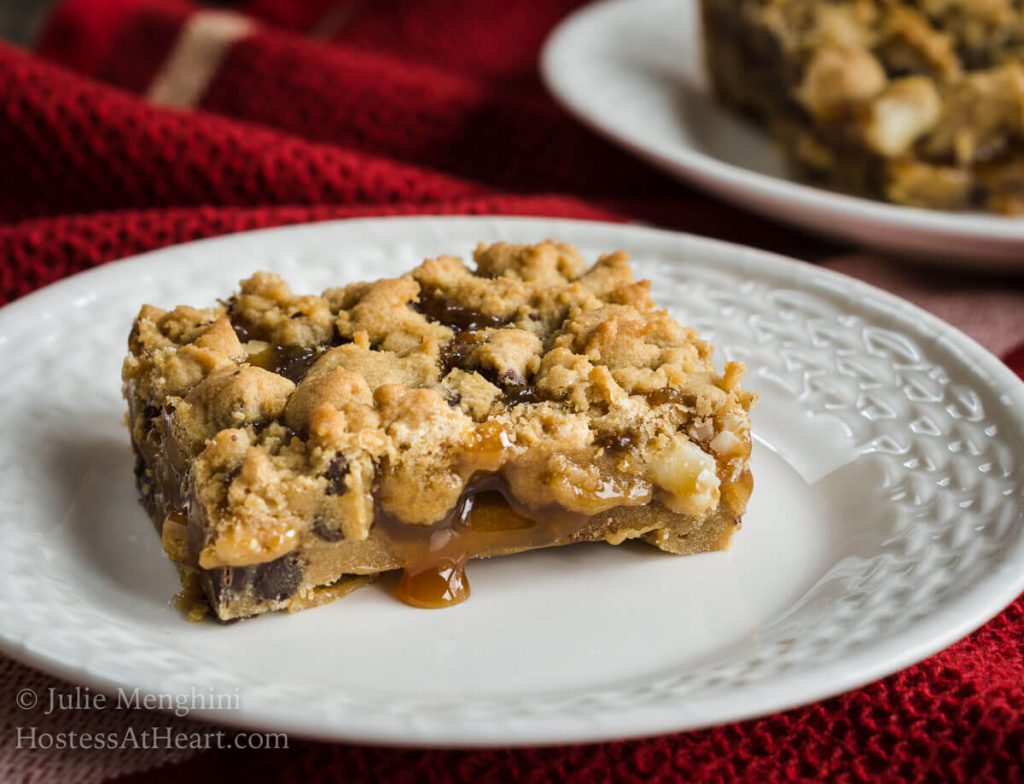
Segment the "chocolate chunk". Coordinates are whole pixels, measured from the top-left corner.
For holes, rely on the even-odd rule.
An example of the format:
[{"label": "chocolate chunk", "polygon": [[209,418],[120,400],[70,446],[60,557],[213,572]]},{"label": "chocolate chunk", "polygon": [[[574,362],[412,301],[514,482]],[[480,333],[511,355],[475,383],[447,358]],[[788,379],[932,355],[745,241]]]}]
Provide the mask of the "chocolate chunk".
[{"label": "chocolate chunk", "polygon": [[439,360],[442,378],[454,369],[465,369],[468,362],[469,357],[479,344],[477,336],[471,332],[464,332],[457,335],[442,348]]},{"label": "chocolate chunk", "polygon": [[154,497],[156,488],[148,470],[148,466],[140,451],[135,447],[134,477],[135,476],[137,489],[141,500],[146,504],[151,503]]},{"label": "chocolate chunk", "polygon": [[273,561],[255,566],[255,576],[253,582],[253,593],[259,599],[268,601],[286,599],[296,592],[302,580],[302,568],[295,555],[287,555]]},{"label": "chocolate chunk", "polygon": [[236,336],[241,343],[245,343],[253,339],[249,330],[244,326],[233,321],[232,320],[231,324]]},{"label": "chocolate chunk", "polygon": [[596,439],[597,445],[609,450],[626,451],[635,447],[639,441],[639,434],[635,431],[628,431],[626,432],[612,433],[604,434]]},{"label": "chocolate chunk", "polygon": [[326,471],[322,476],[328,481],[328,486],[326,492],[327,495],[343,495],[347,490],[344,480],[348,472],[348,460],[340,451],[330,462]]},{"label": "chocolate chunk", "polygon": [[539,402],[541,398],[536,387],[531,385],[523,385],[521,386],[509,386],[504,389],[504,398],[507,405],[512,406],[529,403]]},{"label": "chocolate chunk", "polygon": [[281,347],[275,346],[272,364],[269,370],[285,377],[297,384],[301,382],[320,353],[318,347]]},{"label": "chocolate chunk", "polygon": [[526,380],[519,374],[515,371],[511,370],[506,370],[498,376],[498,383],[503,386],[520,387],[525,386]]},{"label": "chocolate chunk", "polygon": [[490,327],[499,327],[504,325],[508,322],[501,318],[484,314],[474,310],[451,303],[438,291],[421,293],[419,300],[413,307],[432,321],[438,322],[458,331],[472,331]]},{"label": "chocolate chunk", "polygon": [[696,403],[696,396],[691,393],[684,393],[680,389],[672,387],[665,387],[652,392],[647,395],[648,400],[651,405],[679,404],[693,407]]},{"label": "chocolate chunk", "polygon": [[163,447],[164,437],[162,431],[155,426],[151,425],[146,429],[144,443],[153,450],[159,450]]},{"label": "chocolate chunk", "polygon": [[291,314],[289,318],[294,319],[302,318],[304,314],[301,312],[297,311],[297,312]]},{"label": "chocolate chunk", "polygon": [[203,576],[208,585],[208,591],[216,604],[221,604],[235,596],[244,593],[252,578],[253,567],[222,567],[203,571]]},{"label": "chocolate chunk", "polygon": [[453,392],[445,398],[448,405],[454,408],[459,406],[462,398],[461,394],[457,392]]},{"label": "chocolate chunk", "polygon": [[313,527],[313,531],[316,536],[322,540],[328,542],[336,542],[342,540],[344,537],[342,530],[334,527],[325,522],[322,518],[317,517],[314,522]]},{"label": "chocolate chunk", "polygon": [[527,386],[527,379],[512,369],[499,372],[496,368],[490,367],[480,367],[475,369],[480,375],[493,384],[501,388],[506,394],[510,390],[516,390]]},{"label": "chocolate chunk", "polygon": [[161,416],[161,409],[148,403],[144,407],[141,413],[142,422],[141,427],[144,445],[153,450],[160,450],[163,445],[163,433],[159,430],[156,422]]},{"label": "chocolate chunk", "polygon": [[134,461],[134,474],[137,480],[141,480],[145,476],[147,468],[146,462],[139,451],[135,448]]},{"label": "chocolate chunk", "polygon": [[983,208],[988,199],[989,194],[988,190],[984,185],[978,184],[973,184],[969,191],[968,200],[972,207]]}]

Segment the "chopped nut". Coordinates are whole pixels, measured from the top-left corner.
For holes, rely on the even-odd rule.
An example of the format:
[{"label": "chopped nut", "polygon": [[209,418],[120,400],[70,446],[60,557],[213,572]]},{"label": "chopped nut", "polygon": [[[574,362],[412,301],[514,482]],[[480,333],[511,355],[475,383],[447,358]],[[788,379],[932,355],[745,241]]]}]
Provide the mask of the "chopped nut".
[{"label": "chopped nut", "polygon": [[886,84],[886,73],[878,61],[866,48],[848,45],[834,44],[823,46],[813,54],[796,94],[801,104],[817,117],[826,118],[833,116],[843,109],[867,101],[882,91]]},{"label": "chopped nut", "polygon": [[667,492],[665,502],[668,507],[679,513],[697,516],[702,515],[718,502],[720,481],[716,473],[716,465],[714,459],[681,433],[649,458],[648,471],[654,483]]},{"label": "chopped nut", "polygon": [[885,157],[896,157],[905,153],[915,141],[931,129],[938,119],[942,103],[933,82],[923,77],[909,77],[892,82],[870,105],[865,126],[865,137],[870,147]]}]

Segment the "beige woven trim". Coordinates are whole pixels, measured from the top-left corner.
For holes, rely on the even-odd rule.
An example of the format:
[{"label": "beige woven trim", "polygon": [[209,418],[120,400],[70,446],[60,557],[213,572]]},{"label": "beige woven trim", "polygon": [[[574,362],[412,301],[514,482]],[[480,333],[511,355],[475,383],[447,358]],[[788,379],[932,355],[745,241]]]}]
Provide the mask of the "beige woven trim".
[{"label": "beige woven trim", "polygon": [[315,40],[328,40],[332,38],[344,28],[360,10],[365,0],[343,0],[332,7],[307,33],[308,37]]},{"label": "beige woven trim", "polygon": [[149,101],[161,105],[182,108],[191,108],[197,105],[235,42],[251,33],[255,26],[253,22],[240,15],[216,11],[200,11],[193,14],[183,27],[168,57],[151,83],[146,96]]}]

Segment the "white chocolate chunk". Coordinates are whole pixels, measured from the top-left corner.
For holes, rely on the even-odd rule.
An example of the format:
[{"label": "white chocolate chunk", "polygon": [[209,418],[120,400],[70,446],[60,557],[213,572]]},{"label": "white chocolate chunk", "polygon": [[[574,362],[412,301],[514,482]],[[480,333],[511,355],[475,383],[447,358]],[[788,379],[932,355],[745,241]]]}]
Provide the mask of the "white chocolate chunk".
[{"label": "white chocolate chunk", "polygon": [[655,453],[648,467],[648,472],[652,481],[667,493],[665,503],[673,512],[698,516],[703,514],[718,503],[720,481],[717,476],[715,460],[684,435],[679,434],[664,448]]},{"label": "white chocolate chunk", "polygon": [[709,444],[710,449],[717,455],[726,457],[738,452],[742,444],[742,440],[729,430],[723,430]]},{"label": "white chocolate chunk", "polygon": [[894,81],[873,101],[869,109],[865,133],[866,140],[875,151],[886,157],[896,157],[907,151],[916,140],[932,128],[938,119],[941,109],[941,100],[935,87],[929,79],[917,76]]}]

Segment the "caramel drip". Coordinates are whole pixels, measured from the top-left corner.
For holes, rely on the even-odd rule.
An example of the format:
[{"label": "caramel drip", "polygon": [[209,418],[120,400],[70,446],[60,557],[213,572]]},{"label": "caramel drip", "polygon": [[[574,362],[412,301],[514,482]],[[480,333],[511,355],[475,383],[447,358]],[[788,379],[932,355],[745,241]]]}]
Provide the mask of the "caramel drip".
[{"label": "caramel drip", "polygon": [[465,600],[470,595],[470,585],[465,573],[466,561],[482,553],[544,546],[568,538],[588,521],[589,517],[562,510],[531,510],[518,504],[510,497],[500,476],[489,476],[469,483],[458,504],[444,519],[431,526],[413,526],[402,523],[378,508],[377,518],[391,544],[403,562],[403,574],[396,593],[399,599],[412,606],[424,608],[441,608],[455,605]]},{"label": "caramel drip", "polygon": [[436,609],[452,606],[460,603],[470,596],[470,585],[465,573],[465,562],[443,558],[418,570],[405,569],[395,594],[404,603],[417,608]]},{"label": "caramel drip", "polygon": [[739,516],[746,507],[753,490],[753,478],[749,468],[745,468],[737,478],[723,483],[721,490],[723,502],[732,513]]}]

